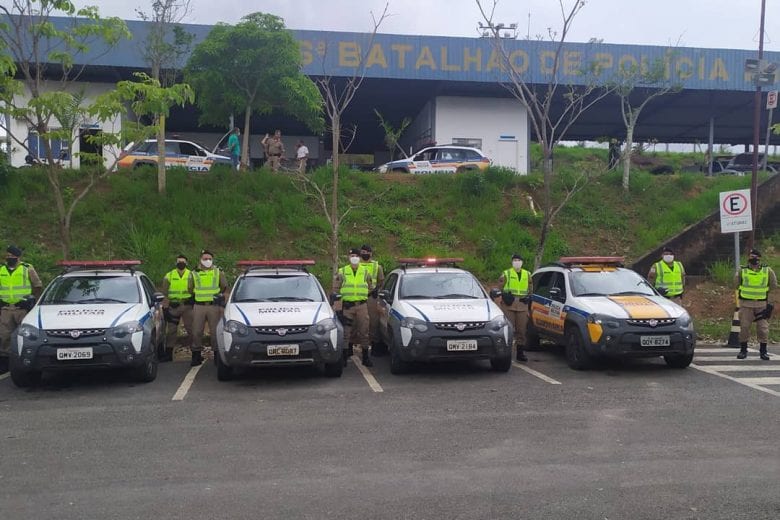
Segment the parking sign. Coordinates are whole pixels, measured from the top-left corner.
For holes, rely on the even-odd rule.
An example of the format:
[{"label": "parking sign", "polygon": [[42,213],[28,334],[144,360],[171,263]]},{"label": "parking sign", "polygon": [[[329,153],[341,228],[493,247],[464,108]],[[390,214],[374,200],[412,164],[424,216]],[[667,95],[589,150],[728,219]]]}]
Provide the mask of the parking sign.
[{"label": "parking sign", "polygon": [[750,200],[750,189],[720,192],[720,211],[721,233],[731,233],[748,231],[752,231],[752,214]]}]

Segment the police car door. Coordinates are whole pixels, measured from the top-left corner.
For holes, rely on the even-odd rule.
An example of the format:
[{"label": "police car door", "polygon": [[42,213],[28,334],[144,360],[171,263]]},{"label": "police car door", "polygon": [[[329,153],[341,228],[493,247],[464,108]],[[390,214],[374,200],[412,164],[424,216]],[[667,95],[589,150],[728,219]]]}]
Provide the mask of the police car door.
[{"label": "police car door", "polygon": [[180,142],[179,145],[181,154],[186,157],[186,166],[188,170],[201,172],[209,170],[210,164],[207,163],[206,152],[193,144],[186,142]]},{"label": "police car door", "polygon": [[425,174],[434,172],[433,166],[437,151],[437,148],[431,148],[418,153],[414,157],[413,163],[414,167],[412,173]]},{"label": "police car door", "polygon": [[390,339],[389,335],[390,325],[390,312],[394,299],[394,295],[398,279],[398,275],[394,273],[389,276],[385,282],[380,295],[377,300],[377,304],[379,323],[380,333],[383,340],[386,345],[390,345]]},{"label": "police car door", "polygon": [[533,325],[541,334],[554,339],[559,339],[563,337],[563,324],[565,317],[563,310],[563,304],[566,295],[562,273],[549,271],[537,275],[534,279],[534,295],[531,308],[531,318]]}]

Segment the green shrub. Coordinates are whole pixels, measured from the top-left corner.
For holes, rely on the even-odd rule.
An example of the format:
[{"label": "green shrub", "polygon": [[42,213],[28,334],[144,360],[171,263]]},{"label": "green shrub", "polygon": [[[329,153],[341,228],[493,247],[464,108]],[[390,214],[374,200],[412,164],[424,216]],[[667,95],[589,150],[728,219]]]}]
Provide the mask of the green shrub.
[{"label": "green shrub", "polygon": [[486,193],[487,187],[487,183],[485,178],[482,174],[469,172],[467,173],[456,175],[460,188],[461,194],[468,197],[481,197]]},{"label": "green shrub", "polygon": [[732,285],[735,271],[733,263],[729,260],[719,260],[714,262],[707,267],[707,271],[712,281],[721,285]]}]

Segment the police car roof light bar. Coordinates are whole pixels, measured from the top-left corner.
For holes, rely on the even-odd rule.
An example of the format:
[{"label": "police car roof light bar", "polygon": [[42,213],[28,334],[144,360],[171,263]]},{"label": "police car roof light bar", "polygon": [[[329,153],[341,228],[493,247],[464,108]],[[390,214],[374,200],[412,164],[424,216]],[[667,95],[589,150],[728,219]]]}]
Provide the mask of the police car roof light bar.
[{"label": "police car roof light bar", "polygon": [[456,266],[457,263],[461,263],[465,260],[462,258],[443,258],[430,257],[426,258],[399,258],[398,261],[405,270],[409,266],[419,266],[423,267],[428,266],[434,267],[449,266]]},{"label": "police car roof light bar", "polygon": [[584,265],[601,265],[620,266],[624,265],[625,257],[609,256],[598,256],[588,257],[584,256],[582,257],[561,257],[558,263],[559,263],[565,266]]},{"label": "police car roof light bar", "polygon": [[270,268],[275,268],[278,273],[279,268],[296,268],[302,271],[307,271],[306,266],[316,265],[314,260],[306,259],[308,260],[246,260],[238,261],[236,265],[245,269],[245,272],[255,269]]},{"label": "police car roof light bar", "polygon": [[117,269],[129,269],[133,271],[135,266],[141,265],[142,262],[138,260],[117,260],[103,261],[81,260],[63,260],[58,262],[58,265],[66,268],[66,271],[83,270],[92,270],[92,268]]}]

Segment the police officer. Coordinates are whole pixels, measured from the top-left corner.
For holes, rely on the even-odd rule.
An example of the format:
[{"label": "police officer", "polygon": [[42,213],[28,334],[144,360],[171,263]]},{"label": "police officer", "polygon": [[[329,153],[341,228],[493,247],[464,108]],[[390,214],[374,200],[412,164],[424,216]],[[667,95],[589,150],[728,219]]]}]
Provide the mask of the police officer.
[{"label": "police officer", "polygon": [[173,352],[178,336],[178,329],[180,321],[182,321],[186,332],[187,341],[191,339],[192,331],[193,295],[189,288],[190,271],[187,267],[188,260],[185,255],[181,254],[176,257],[176,267],[164,276],[162,286],[162,292],[165,297],[163,301],[163,309],[165,321],[166,351],[163,361],[171,361],[173,357]]},{"label": "police officer", "polygon": [[35,270],[31,265],[20,261],[23,250],[11,244],[7,249],[5,264],[0,267],[0,372],[7,371],[11,345],[11,337],[13,332],[21,323],[26,314],[34,305],[42,290],[42,283]]},{"label": "police officer", "polygon": [[656,289],[666,289],[665,293],[661,292],[667,298],[681,304],[684,291],[685,281],[685,271],[682,263],[675,260],[674,252],[669,247],[665,247],[662,252],[662,258],[657,262],[653,264],[648,273],[648,280],[655,285]]},{"label": "police officer", "polygon": [[735,274],[735,282],[739,290],[740,351],[736,358],[744,360],[747,356],[747,346],[752,322],[756,322],[757,335],[760,346],[760,358],[765,361],[770,359],[767,352],[767,347],[769,328],[766,316],[769,293],[770,289],[776,289],[778,285],[776,275],[771,268],[760,263],[761,253],[753,248],[748,255],[748,266],[742,268]]},{"label": "police officer", "polygon": [[267,133],[261,142],[265,150],[271,170],[276,173],[280,167],[281,159],[285,152],[284,146],[281,139],[281,130],[275,130],[273,137],[269,137]]},{"label": "police officer", "polygon": [[516,355],[517,360],[525,362],[527,358],[523,351],[526,344],[526,333],[528,321],[528,305],[532,291],[531,272],[522,268],[524,259],[518,254],[514,254],[511,260],[512,264],[511,268],[505,270],[501,275],[498,282],[501,287],[502,293],[500,305],[507,319],[512,325],[514,329],[514,341],[517,350]]},{"label": "police officer", "polygon": [[369,320],[369,335],[371,347],[371,354],[374,356],[380,356],[385,354],[386,350],[380,346],[381,342],[381,338],[379,328],[379,320],[377,298],[378,289],[384,284],[384,274],[382,266],[376,261],[372,259],[372,246],[363,244],[360,250],[360,265],[364,267],[370,274],[372,278],[372,288],[367,301]]},{"label": "police officer", "polygon": [[369,272],[361,263],[360,250],[352,247],[349,252],[349,263],[338,270],[333,283],[333,293],[341,293],[341,301],[336,304],[336,309],[340,304],[342,311],[345,340],[354,347],[361,347],[362,365],[369,367],[373,365],[369,356],[370,345],[369,330],[369,318],[367,301],[373,286],[372,276]]},{"label": "police officer", "polygon": [[218,268],[213,265],[213,255],[208,249],[201,252],[198,268],[190,272],[188,284],[188,291],[193,294],[194,302],[192,317],[192,344],[191,349],[192,355],[191,366],[201,365],[203,359],[202,355],[204,328],[208,321],[210,336],[210,345],[213,350],[216,346],[216,340],[215,336],[218,323],[222,316],[223,307],[228,295],[228,287],[224,273]]}]

